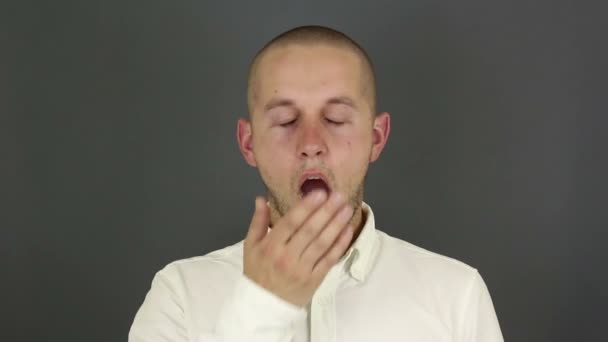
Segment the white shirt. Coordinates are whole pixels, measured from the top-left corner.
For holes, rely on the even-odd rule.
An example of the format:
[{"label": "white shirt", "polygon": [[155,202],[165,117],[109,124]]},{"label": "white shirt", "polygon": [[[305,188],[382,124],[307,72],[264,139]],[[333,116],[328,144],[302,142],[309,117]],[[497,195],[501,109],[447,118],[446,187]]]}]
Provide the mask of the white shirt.
[{"label": "white shirt", "polygon": [[129,342],[158,342],[162,341],[183,342],[371,342],[415,341],[492,342],[504,341],[488,290],[476,269],[456,260],[427,251],[376,229],[372,210],[367,204],[362,203],[367,215],[365,224],[357,240],[327,275],[314,295],[311,304],[305,308],[294,306],[256,284],[243,275],[243,241],[203,256],[173,262],[157,273],[142,305],[136,315],[129,334]]}]

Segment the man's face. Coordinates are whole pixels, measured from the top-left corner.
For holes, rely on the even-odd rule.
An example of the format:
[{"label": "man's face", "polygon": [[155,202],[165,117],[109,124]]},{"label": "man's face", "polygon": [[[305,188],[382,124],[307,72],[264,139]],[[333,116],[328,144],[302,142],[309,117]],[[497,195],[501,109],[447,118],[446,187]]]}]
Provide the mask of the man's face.
[{"label": "man's face", "polygon": [[[268,191],[271,207],[282,216],[298,201],[312,189],[323,189],[329,192],[337,191],[347,196],[354,208],[358,208],[362,199],[364,179],[369,163],[378,157],[388,131],[378,139],[378,120],[372,111],[373,106],[365,82],[368,78],[360,58],[357,54],[345,48],[322,45],[292,45],[274,48],[266,52],[259,64],[254,82],[255,86],[254,97],[250,104],[251,122],[239,121],[239,141],[246,159],[252,166],[257,166]],[[248,129],[251,133],[250,150],[246,148],[247,142],[240,135]],[[388,121],[388,114],[384,113],[380,118],[380,126]]]}]

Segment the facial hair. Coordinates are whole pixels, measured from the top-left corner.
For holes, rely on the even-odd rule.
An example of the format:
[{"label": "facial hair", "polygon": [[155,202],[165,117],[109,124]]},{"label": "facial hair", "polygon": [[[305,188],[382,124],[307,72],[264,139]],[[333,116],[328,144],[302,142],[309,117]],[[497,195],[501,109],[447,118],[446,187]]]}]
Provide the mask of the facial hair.
[{"label": "facial hair", "polygon": [[[296,203],[291,203],[278,192],[271,189],[264,181],[264,185],[265,185],[270,208],[277,213],[279,217],[275,218],[277,219],[284,216]],[[349,203],[356,213],[360,209],[362,200],[363,200],[364,186],[365,179],[367,176],[366,174],[363,179],[353,190],[349,189],[346,194]],[[329,178],[331,174],[327,174]],[[300,190],[295,190],[297,193]]]}]

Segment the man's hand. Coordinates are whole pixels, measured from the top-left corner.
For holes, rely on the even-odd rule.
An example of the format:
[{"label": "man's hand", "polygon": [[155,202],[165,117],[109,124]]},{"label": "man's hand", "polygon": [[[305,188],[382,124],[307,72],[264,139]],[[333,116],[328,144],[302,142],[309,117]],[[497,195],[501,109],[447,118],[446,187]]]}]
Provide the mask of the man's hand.
[{"label": "man's hand", "polygon": [[322,191],[316,191],[308,195],[279,220],[268,233],[267,231],[270,218],[270,209],[263,198],[259,197],[255,200],[256,208],[244,244],[244,274],[256,283],[283,299],[302,308],[310,302],[314,293],[333,265],[337,263],[348,247],[353,235],[353,228],[346,225],[352,217],[353,209],[347,204],[343,195],[334,192],[326,201],[327,195]]}]

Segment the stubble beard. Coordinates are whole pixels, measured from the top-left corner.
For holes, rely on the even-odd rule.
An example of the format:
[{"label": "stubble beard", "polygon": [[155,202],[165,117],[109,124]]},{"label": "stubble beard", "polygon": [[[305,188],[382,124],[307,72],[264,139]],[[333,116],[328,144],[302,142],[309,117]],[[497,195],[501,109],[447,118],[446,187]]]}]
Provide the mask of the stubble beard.
[{"label": "stubble beard", "polygon": [[[296,205],[299,200],[297,200],[293,203],[288,203],[290,201],[276,191],[272,190],[267,184],[264,184],[266,188],[267,196],[271,211],[274,211],[275,217],[271,218],[271,226],[277,220],[285,215]],[[348,202],[354,210],[355,214],[361,208],[363,198],[365,177],[354,190],[349,190],[347,194]],[[294,192],[296,191],[292,190],[290,191]]]}]

